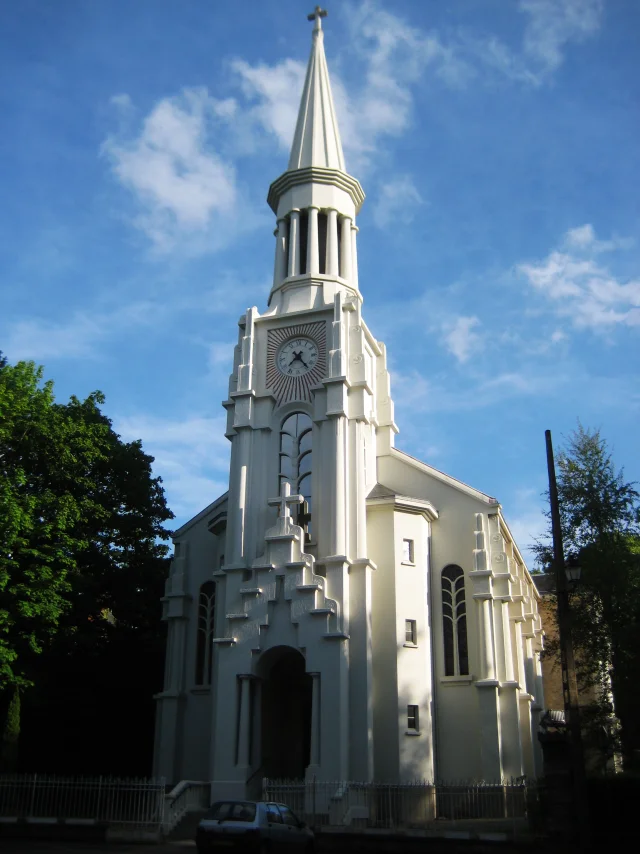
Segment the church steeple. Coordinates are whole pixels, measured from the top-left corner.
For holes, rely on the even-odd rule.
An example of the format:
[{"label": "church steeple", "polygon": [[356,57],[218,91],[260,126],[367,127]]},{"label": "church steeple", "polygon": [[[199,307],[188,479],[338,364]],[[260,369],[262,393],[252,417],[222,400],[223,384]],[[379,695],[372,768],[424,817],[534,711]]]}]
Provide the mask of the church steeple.
[{"label": "church steeple", "polygon": [[328,14],[317,6],[315,12],[307,17],[315,20],[312,45],[288,167],[291,170],[314,166],[345,171],[344,157],[332,95],[324,48],[324,35],[321,25],[321,19]]},{"label": "church steeple", "polygon": [[312,45],[288,167],[269,189],[268,202],[277,217],[274,280],[269,302],[273,312],[282,313],[332,303],[336,291],[349,292],[359,297],[356,252],[356,232],[355,218],[364,200],[364,193],[358,181],[346,172],[324,50],[321,20],[327,14],[317,6],[309,18],[315,21]]}]

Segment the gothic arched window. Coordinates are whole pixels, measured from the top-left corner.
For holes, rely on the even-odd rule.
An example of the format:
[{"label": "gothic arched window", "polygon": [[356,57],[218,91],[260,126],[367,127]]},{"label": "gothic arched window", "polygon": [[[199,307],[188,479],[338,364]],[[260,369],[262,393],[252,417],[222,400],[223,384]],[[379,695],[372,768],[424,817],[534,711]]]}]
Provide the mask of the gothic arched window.
[{"label": "gothic arched window", "polygon": [[305,500],[305,504],[301,506],[298,516],[298,522],[308,533],[312,505],[311,486],[312,460],[312,422],[310,417],[304,413],[296,412],[287,417],[282,425],[280,433],[279,468],[279,487],[285,482],[290,484],[292,494],[301,494]]},{"label": "gothic arched window", "polygon": [[466,610],[464,572],[459,566],[449,565],[443,569],[441,576],[442,582],[442,602],[443,624],[444,659],[446,676],[469,675]]},{"label": "gothic arched window", "polygon": [[212,673],[212,641],[215,636],[215,619],[216,585],[215,581],[208,581],[200,587],[197,620],[196,669],[195,681],[197,685],[210,685]]}]

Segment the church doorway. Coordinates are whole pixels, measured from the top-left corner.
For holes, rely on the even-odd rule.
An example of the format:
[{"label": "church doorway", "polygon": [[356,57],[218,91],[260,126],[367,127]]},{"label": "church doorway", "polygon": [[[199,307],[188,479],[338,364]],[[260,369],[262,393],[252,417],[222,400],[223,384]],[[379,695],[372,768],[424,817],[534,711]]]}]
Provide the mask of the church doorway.
[{"label": "church doorway", "polygon": [[312,678],[305,670],[305,660],[301,653],[291,647],[279,646],[266,651],[261,657],[259,665],[259,674],[262,678],[261,693],[261,762],[263,775],[275,779],[303,779],[310,759],[311,714],[312,700]]}]

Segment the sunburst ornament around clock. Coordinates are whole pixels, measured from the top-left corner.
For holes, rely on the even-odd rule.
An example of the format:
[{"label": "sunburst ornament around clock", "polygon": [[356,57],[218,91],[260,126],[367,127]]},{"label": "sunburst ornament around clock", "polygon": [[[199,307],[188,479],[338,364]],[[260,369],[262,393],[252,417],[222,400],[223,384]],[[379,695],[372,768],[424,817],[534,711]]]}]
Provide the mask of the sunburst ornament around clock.
[{"label": "sunburst ornament around clock", "polygon": [[278,405],[294,400],[311,401],[311,388],[319,382],[326,374],[326,324],[321,321],[268,330],[266,381],[267,388],[273,391]]}]

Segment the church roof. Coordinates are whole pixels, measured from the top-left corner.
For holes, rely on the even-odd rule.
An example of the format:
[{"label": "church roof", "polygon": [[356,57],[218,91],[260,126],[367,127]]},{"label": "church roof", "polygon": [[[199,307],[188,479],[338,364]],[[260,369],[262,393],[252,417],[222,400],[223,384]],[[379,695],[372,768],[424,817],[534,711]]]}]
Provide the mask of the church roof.
[{"label": "church roof", "polygon": [[451,476],[446,474],[399,449],[395,447],[391,449],[391,455],[422,471],[460,491],[491,505],[499,506],[499,501],[495,498]]},{"label": "church roof", "polygon": [[367,498],[373,499],[380,498],[386,498],[395,497],[396,493],[394,491],[380,483],[376,483],[375,485],[368,494]]},{"label": "church roof", "polygon": [[346,172],[342,147],[331,90],[329,76],[324,48],[321,18],[316,15],[312,45],[288,167],[288,171],[313,167],[326,168]]},{"label": "church roof", "polygon": [[556,591],[556,580],[554,575],[550,573],[536,573],[531,576],[533,581],[539,594],[543,595],[546,594],[554,594]]},{"label": "church roof", "polygon": [[228,498],[228,491],[220,496],[193,517],[186,522],[179,528],[173,532],[172,539],[174,542],[185,534],[189,529],[202,520],[211,516],[212,512],[220,509],[224,504]]}]

